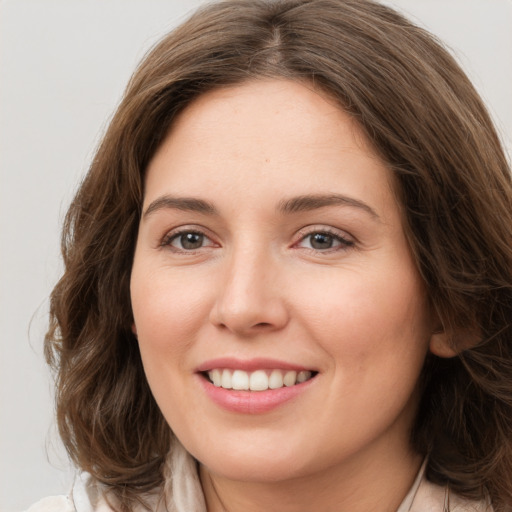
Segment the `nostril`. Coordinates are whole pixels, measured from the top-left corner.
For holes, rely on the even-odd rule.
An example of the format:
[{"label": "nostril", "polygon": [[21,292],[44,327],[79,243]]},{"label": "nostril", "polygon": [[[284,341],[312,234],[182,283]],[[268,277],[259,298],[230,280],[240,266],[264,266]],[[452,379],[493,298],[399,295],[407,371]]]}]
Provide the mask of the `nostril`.
[{"label": "nostril", "polygon": [[281,300],[263,300],[263,298],[253,301],[251,297],[232,297],[221,295],[212,307],[209,318],[209,321],[218,328],[224,331],[228,330],[234,333],[242,335],[253,335],[257,333],[270,332],[274,330],[282,329],[288,323],[288,312],[285,306]]}]

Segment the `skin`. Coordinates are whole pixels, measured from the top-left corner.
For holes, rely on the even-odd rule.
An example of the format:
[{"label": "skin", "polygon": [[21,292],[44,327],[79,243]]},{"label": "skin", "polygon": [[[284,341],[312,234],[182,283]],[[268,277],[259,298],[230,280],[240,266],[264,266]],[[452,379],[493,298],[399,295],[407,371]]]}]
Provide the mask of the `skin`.
[{"label": "skin", "polygon": [[[410,450],[409,434],[418,402],[418,379],[436,323],[405,237],[400,209],[393,192],[391,172],[372,150],[355,121],[323,94],[306,85],[284,80],[261,80],[207,93],[183,110],[151,162],[146,175],[144,203],[131,277],[131,294],[136,332],[148,381],[167,422],[186,448],[200,461],[200,475],[209,511],[394,511],[405,496],[421,464],[421,457]],[[296,398],[264,414],[246,414],[224,410],[205,394],[197,366],[217,357],[272,358],[319,372]],[[283,212],[282,204],[294,197],[312,195],[349,197],[342,203]],[[168,200],[168,196],[204,200],[216,211],[193,211]],[[181,234],[192,232],[204,234],[193,250],[183,246]],[[315,242],[313,233],[325,233],[322,246]]]}]

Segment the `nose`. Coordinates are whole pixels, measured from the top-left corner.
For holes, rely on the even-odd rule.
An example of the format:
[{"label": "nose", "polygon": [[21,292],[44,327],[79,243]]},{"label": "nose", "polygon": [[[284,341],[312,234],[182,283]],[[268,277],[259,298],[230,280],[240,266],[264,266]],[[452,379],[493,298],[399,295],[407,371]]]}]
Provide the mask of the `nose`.
[{"label": "nose", "polygon": [[279,265],[269,252],[261,251],[256,253],[248,248],[235,253],[224,261],[223,271],[219,276],[218,292],[210,314],[210,321],[216,326],[243,337],[249,337],[266,332],[271,332],[281,329],[286,326],[289,320],[289,313],[285,299],[286,294],[280,274]]}]

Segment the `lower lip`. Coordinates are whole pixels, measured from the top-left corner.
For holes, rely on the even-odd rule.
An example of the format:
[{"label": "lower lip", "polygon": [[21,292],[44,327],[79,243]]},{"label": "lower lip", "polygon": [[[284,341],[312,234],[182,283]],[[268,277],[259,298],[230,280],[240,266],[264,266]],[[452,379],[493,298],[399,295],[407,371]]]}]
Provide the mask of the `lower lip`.
[{"label": "lower lip", "polygon": [[244,414],[259,414],[271,411],[285,404],[306,391],[310,386],[316,377],[311,378],[307,381],[293,386],[263,391],[246,391],[225,389],[221,387],[217,387],[201,375],[199,375],[202,386],[209,398],[215,403],[224,409],[233,412]]}]

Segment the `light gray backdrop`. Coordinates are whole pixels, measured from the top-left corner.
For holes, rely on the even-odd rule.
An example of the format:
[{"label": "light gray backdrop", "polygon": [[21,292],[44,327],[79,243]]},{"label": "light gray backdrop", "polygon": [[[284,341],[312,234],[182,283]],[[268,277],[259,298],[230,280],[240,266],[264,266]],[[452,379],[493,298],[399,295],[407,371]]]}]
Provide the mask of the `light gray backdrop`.
[{"label": "light gray backdrop", "polygon": [[[51,379],[42,357],[42,341],[46,325],[47,297],[60,272],[59,249],[59,228],[67,206],[135,65],[157,39],[186,16],[200,0],[4,0],[0,5],[0,369],[0,512],[20,511],[42,496],[65,492],[69,487],[72,473],[56,434],[52,418]],[[437,34],[450,45],[488,103],[509,149],[512,138],[512,0],[388,0]]]}]

